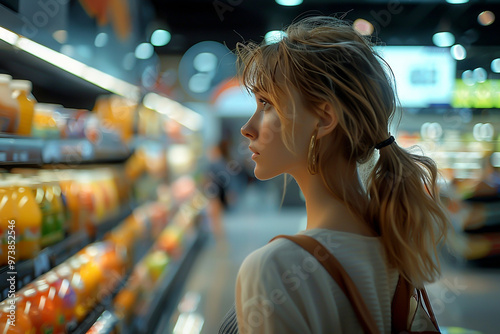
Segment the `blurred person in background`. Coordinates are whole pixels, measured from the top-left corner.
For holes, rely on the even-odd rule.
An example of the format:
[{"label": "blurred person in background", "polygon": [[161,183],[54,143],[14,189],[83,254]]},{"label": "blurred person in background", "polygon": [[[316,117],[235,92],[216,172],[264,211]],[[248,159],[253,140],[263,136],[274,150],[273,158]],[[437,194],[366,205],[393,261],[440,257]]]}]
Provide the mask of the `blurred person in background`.
[{"label": "blurred person in background", "polygon": [[[376,323],[380,333],[391,333],[391,303],[399,276],[419,287],[436,279],[440,271],[436,255],[438,242],[446,235],[448,219],[440,202],[436,183],[437,167],[430,158],[409,153],[398,145],[388,131],[398,101],[391,85],[393,76],[386,62],[377,55],[368,39],[356,32],[350,24],[332,17],[309,17],[291,24],[286,30],[282,39],[273,43],[246,43],[237,45],[241,80],[257,101],[257,109],[240,131],[248,140],[255,166],[254,172],[257,179],[266,180],[288,173],[297,181],[305,198],[307,214],[307,228],[299,233],[313,237],[320,242],[335,256],[354,282]],[[237,276],[235,306],[225,317],[219,333],[362,333],[362,328],[349,301],[327,271],[312,264],[310,254],[290,240],[278,239],[253,252],[244,261]],[[361,176],[357,170],[368,170]]]},{"label": "blurred person in background", "polygon": [[229,172],[227,166],[229,159],[229,145],[228,141],[223,139],[216,145],[212,147],[208,152],[208,164],[205,176],[205,188],[209,195],[208,213],[212,224],[212,231],[216,237],[223,236],[223,212],[229,207],[230,201],[229,196],[231,180],[232,177]]}]

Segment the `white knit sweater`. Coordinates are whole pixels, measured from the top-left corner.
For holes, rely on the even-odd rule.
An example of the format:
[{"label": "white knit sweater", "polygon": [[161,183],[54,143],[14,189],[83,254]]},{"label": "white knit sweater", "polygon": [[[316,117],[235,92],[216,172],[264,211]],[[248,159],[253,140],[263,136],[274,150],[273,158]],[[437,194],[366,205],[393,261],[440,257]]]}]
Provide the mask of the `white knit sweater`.
[{"label": "white knit sweater", "polygon": [[[284,239],[278,239],[251,253],[244,261],[239,271],[236,286],[236,310],[239,333],[294,333],[301,334],[340,333],[362,333],[361,327],[349,301],[333,279],[313,256],[291,241]],[[360,291],[379,328],[380,333],[391,333],[391,303],[398,278],[398,273],[396,269],[388,267],[382,245],[378,237],[368,237],[355,234],[324,229],[313,229],[300,232],[318,239],[336,257],[353,280]]]}]

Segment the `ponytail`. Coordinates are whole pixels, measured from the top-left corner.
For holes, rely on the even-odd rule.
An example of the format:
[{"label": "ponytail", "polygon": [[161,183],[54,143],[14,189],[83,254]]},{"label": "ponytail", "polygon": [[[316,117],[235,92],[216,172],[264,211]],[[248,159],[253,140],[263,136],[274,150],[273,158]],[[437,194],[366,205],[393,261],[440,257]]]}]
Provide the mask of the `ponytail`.
[{"label": "ponytail", "polygon": [[401,275],[416,286],[421,287],[426,282],[432,282],[440,272],[440,267],[437,255],[437,244],[445,237],[448,225],[448,219],[441,205],[437,185],[438,170],[433,160],[427,157],[410,153],[394,143],[380,150],[380,157],[369,177],[367,190],[369,198],[367,218],[374,223],[380,234],[384,245],[389,263],[398,269]]}]

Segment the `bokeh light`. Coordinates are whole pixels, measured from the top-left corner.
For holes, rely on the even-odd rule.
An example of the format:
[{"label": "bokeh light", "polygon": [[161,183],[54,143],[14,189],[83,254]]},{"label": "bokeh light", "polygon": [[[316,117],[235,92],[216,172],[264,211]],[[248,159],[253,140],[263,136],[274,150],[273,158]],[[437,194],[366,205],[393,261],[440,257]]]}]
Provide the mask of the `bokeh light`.
[{"label": "bokeh light", "polygon": [[479,14],[477,19],[479,23],[480,24],[484,26],[488,26],[492,24],[495,20],[495,16],[493,12],[489,11],[484,11]]},{"label": "bokeh light", "polygon": [[362,35],[368,36],[372,34],[374,30],[374,26],[368,21],[364,19],[359,18],[355,20],[353,24],[354,29],[360,33]]},{"label": "bokeh light", "polygon": [[498,58],[494,59],[491,63],[491,70],[495,73],[500,73],[500,58]]},{"label": "bokeh light", "polygon": [[284,6],[296,6],[302,4],[303,0],[275,0],[277,4]]},{"label": "bokeh light", "polygon": [[195,56],[193,60],[193,65],[196,70],[200,72],[208,72],[212,71],[216,69],[218,59],[216,55],[210,52],[202,52]]},{"label": "bokeh light", "polygon": [[96,47],[104,47],[108,42],[108,34],[103,32],[102,32],[98,34],[97,34],[95,39],[94,44]]},{"label": "bokeh light", "polygon": [[474,68],[473,75],[475,82],[480,83],[482,83],[486,81],[487,77],[487,72],[484,68],[480,67],[479,67],[475,69]]},{"label": "bokeh light", "polygon": [[433,35],[432,40],[435,45],[439,47],[448,47],[452,46],[455,42],[455,38],[453,34],[449,32],[438,32]]},{"label": "bokeh light", "polygon": [[151,36],[151,44],[158,47],[163,46],[169,43],[171,39],[171,33],[165,30],[159,29],[153,32]]},{"label": "bokeh light", "polygon": [[141,59],[147,59],[151,58],[154,52],[154,47],[149,43],[142,43],[138,45],[135,50],[135,54],[136,58]]},{"label": "bokeh light", "polygon": [[465,59],[467,54],[466,50],[462,45],[458,44],[455,45],[450,48],[450,52],[452,56],[455,60],[461,60]]},{"label": "bokeh light", "polygon": [[469,70],[467,70],[462,73],[462,79],[464,83],[468,86],[473,86],[476,82],[473,73],[473,71]]},{"label": "bokeh light", "polygon": [[265,36],[265,42],[268,44],[272,44],[280,42],[285,36],[286,38],[286,34],[284,31],[278,30],[272,30],[274,31],[269,31]]}]

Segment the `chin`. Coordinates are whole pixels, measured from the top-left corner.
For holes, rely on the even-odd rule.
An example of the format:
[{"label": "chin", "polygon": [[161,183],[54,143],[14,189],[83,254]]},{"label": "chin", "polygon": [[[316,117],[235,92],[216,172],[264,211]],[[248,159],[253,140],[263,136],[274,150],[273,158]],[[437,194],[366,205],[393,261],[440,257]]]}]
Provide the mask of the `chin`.
[{"label": "chin", "polygon": [[269,180],[282,174],[282,173],[268,171],[264,171],[256,167],[254,171],[254,174],[257,179],[262,181]]}]

